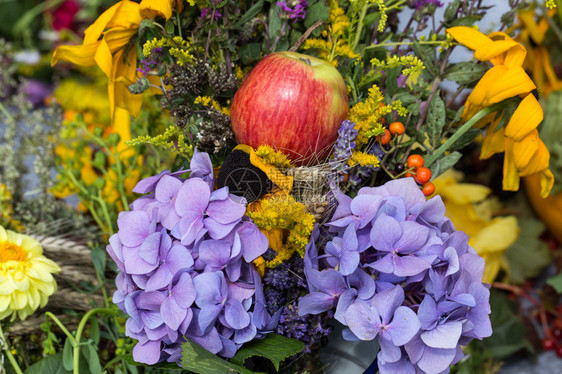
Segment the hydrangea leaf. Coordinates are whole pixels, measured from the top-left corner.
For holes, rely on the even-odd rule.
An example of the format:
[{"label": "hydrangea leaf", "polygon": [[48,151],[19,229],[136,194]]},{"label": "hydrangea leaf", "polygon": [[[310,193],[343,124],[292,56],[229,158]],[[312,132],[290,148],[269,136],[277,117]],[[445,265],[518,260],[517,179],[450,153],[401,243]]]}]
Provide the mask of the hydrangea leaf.
[{"label": "hydrangea leaf", "polygon": [[187,340],[182,346],[182,356],[181,363],[184,369],[186,369],[195,373],[204,374],[257,374],[241,366],[224,360],[195,343],[189,340]]},{"label": "hydrangea leaf", "polygon": [[272,362],[277,370],[279,370],[280,363],[285,359],[300,352],[304,349],[305,345],[301,342],[295,339],[288,338],[274,333],[270,333],[263,339],[259,340],[255,340],[243,346],[231,360],[234,363],[242,365],[247,358],[254,356],[259,356],[267,358]]}]

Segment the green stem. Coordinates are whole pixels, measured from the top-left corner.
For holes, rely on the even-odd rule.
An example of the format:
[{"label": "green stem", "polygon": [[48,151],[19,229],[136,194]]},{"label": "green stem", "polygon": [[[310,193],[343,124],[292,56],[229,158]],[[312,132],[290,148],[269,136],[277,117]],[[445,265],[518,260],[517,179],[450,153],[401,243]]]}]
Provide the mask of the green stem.
[{"label": "green stem", "polygon": [[0,111],[7,117],[9,121],[14,122],[15,120],[15,119],[8,111],[4,105],[0,102]]},{"label": "green stem", "polygon": [[474,126],[478,121],[484,117],[489,114],[497,111],[506,104],[499,103],[483,109],[482,109],[456,130],[454,134],[444,143],[431,155],[425,159],[425,166],[428,167],[431,165],[445,152],[464,134]]},{"label": "green stem", "polygon": [[548,14],[546,10],[545,9],[544,15],[551,28],[553,32],[561,43],[562,43],[562,31],[554,21]]},{"label": "green stem", "polygon": [[46,312],[45,314],[45,318],[50,317],[59,327],[68,338],[73,346],[77,343],[74,337],[66,328],[62,323],[55,315],[50,312]]},{"label": "green stem", "polygon": [[182,32],[181,23],[181,19],[180,14],[178,9],[176,7],[176,16],[178,27],[178,33],[181,39],[182,37],[183,39]]},{"label": "green stem", "polygon": [[80,344],[80,339],[87,322],[92,315],[98,313],[112,313],[112,310],[108,308],[97,308],[91,310],[87,312],[81,320],[77,329],[76,333],[75,344],[73,344],[73,366],[74,368],[73,373],[75,374],[79,374]]},{"label": "green stem", "polygon": [[359,41],[363,26],[363,21],[369,6],[367,2],[362,8],[356,32],[354,41],[351,47],[354,51]]},{"label": "green stem", "polygon": [[[390,46],[411,45],[414,43],[412,42],[392,42],[388,43],[382,43],[374,45],[368,46],[364,49],[366,50],[370,50],[383,47]],[[419,44],[432,45],[440,45],[444,42],[442,41],[418,41]]]},{"label": "green stem", "polygon": [[12,354],[8,345],[8,343],[4,335],[1,324],[0,325],[0,348],[3,352],[4,351],[14,370],[17,374],[23,374],[23,372],[19,366],[15,358]]}]

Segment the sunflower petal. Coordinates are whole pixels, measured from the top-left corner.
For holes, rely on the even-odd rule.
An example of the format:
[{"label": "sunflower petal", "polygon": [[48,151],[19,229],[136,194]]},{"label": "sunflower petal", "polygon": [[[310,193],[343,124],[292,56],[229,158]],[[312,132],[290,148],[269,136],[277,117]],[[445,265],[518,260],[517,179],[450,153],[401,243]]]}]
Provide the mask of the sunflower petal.
[{"label": "sunflower petal", "polygon": [[520,169],[520,176],[526,176],[540,172],[548,168],[549,166],[550,154],[548,150],[541,139],[539,137],[537,140],[537,147],[536,151],[532,157],[530,161],[524,168]]},{"label": "sunflower petal", "polygon": [[139,26],[142,19],[140,15],[140,4],[127,0],[123,0],[118,3],[119,7],[110,21],[107,23],[106,28],[113,28],[115,27],[129,29],[138,29]]},{"label": "sunflower petal", "polygon": [[495,66],[486,73],[487,74],[494,69],[498,69],[498,73],[497,75],[499,79],[492,85],[488,87],[487,98],[488,105],[500,102],[506,99],[529,92],[536,88],[535,84],[533,82],[522,67],[516,67],[508,68],[504,66]]},{"label": "sunflower petal", "polygon": [[98,66],[104,73],[108,78],[111,77],[112,70],[113,66],[113,58],[109,47],[105,39],[102,39],[100,45],[96,52],[95,57],[95,61]]},{"label": "sunflower petal", "polygon": [[516,141],[520,141],[524,138],[538,126],[543,119],[543,110],[533,94],[528,94],[522,101],[513,114],[506,128],[506,136]]},{"label": "sunflower petal", "polygon": [[492,43],[491,39],[482,33],[470,27],[462,26],[453,27],[446,30],[454,39],[468,48],[474,50],[484,47]]},{"label": "sunflower petal", "polygon": [[164,19],[168,20],[172,16],[173,6],[176,1],[174,0],[142,0],[140,4],[140,15],[145,19],[154,19],[158,17],[166,18]]},{"label": "sunflower petal", "polygon": [[538,143],[539,139],[537,130],[535,130],[528,134],[525,138],[520,141],[513,141],[514,162],[518,170],[525,168],[531,161],[535,154],[538,148]]},{"label": "sunflower petal", "polygon": [[506,150],[504,160],[503,175],[502,186],[503,190],[512,191],[518,191],[519,187],[520,178],[517,172],[517,169],[513,160],[513,145],[511,140],[506,140]]},{"label": "sunflower petal", "polygon": [[77,65],[87,67],[96,65],[95,56],[98,48],[102,41],[99,41],[91,44],[79,45],[63,45],[56,48],[54,52],[52,57],[51,66],[54,66],[58,61],[62,60],[68,62],[73,63]]},{"label": "sunflower petal", "polygon": [[504,152],[505,148],[505,138],[504,136],[505,132],[504,127],[494,133],[492,125],[487,131],[483,141],[481,150],[480,159],[486,159],[497,153]]},{"label": "sunflower petal", "polygon": [[540,182],[541,190],[540,195],[544,198],[548,196],[554,184],[554,176],[552,172],[548,169],[545,169],[539,173],[540,177]]},{"label": "sunflower petal", "polygon": [[108,9],[99,16],[94,23],[89,26],[84,32],[85,36],[84,39],[83,44],[91,44],[97,42],[103,32],[106,28],[107,24],[111,21],[119,7],[122,5],[121,2],[115,4]]}]

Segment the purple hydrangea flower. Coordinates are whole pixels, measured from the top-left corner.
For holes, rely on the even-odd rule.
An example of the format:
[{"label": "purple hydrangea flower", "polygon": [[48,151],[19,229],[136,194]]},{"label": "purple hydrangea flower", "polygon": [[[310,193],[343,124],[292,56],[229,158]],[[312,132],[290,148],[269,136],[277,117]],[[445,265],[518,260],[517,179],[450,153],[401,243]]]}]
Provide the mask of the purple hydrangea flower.
[{"label": "purple hydrangea flower", "polygon": [[[245,214],[245,202],[228,193],[227,187],[215,192],[212,165],[208,154],[195,152],[189,169],[173,173],[166,171],[143,180],[135,187],[135,192],[146,194],[131,204],[131,211],[119,213],[118,232],[109,239],[108,253],[120,269],[116,279],[117,290],[114,295],[114,301],[129,317],[126,323],[126,335],[138,340],[133,350],[133,358],[140,363],[153,364],[162,361],[179,362],[181,357],[181,344],[189,339],[224,357],[232,357],[243,343],[275,330],[281,312],[273,316],[266,312],[261,280],[251,261],[265,253],[268,247],[267,238]],[[187,180],[179,177],[190,171],[190,176]]]},{"label": "purple hydrangea flower", "polygon": [[489,296],[489,289],[481,282],[485,263],[468,244],[468,235],[455,231],[449,219],[445,217],[445,207],[439,195],[427,201],[412,177],[390,181],[383,186],[360,189],[356,197],[351,198],[336,190],[332,192],[338,204],[331,221],[326,224],[335,236],[322,247],[317,246],[318,235],[311,239],[305,254],[305,271],[310,292],[299,299],[298,306],[299,315],[329,313],[348,328],[343,330],[344,338],[351,340],[378,340],[381,349],[377,356],[380,373],[441,373],[464,357],[460,346],[468,344],[473,339],[481,339],[491,335]]}]

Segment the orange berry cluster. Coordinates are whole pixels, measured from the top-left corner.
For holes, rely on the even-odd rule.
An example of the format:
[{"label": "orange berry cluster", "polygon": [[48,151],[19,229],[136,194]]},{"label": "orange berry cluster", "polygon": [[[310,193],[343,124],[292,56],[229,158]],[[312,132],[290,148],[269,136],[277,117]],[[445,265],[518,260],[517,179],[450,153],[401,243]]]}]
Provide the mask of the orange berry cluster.
[{"label": "orange berry cluster", "polygon": [[401,135],[405,133],[405,125],[400,122],[394,122],[390,124],[388,129],[385,129],[385,133],[381,136],[377,137],[380,143],[380,144],[385,145],[389,143],[390,143],[391,139],[392,136]]},{"label": "orange berry cluster", "polygon": [[407,165],[409,169],[413,169],[414,173],[410,172],[406,173],[406,177],[414,177],[415,181],[419,184],[423,185],[422,193],[423,192],[425,196],[431,196],[435,191],[435,186],[430,180],[432,175],[430,169],[424,166],[424,160],[422,156],[415,154],[409,156],[407,160]]}]

